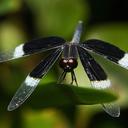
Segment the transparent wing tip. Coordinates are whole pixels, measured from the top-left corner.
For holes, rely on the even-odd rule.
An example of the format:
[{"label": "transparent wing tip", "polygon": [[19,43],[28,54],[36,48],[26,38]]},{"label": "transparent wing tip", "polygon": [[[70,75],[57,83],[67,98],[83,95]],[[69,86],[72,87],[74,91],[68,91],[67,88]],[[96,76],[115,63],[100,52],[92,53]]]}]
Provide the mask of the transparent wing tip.
[{"label": "transparent wing tip", "polygon": [[14,97],[14,99],[13,97],[7,108],[8,111],[12,111],[18,108],[23,102],[20,102],[22,101],[16,98],[18,97]]},{"label": "transparent wing tip", "polygon": [[19,107],[19,105],[17,104],[12,104],[11,101],[7,108],[8,111],[12,111]]},{"label": "transparent wing tip", "polygon": [[103,104],[105,105],[101,105],[103,106],[103,110],[111,116],[114,117],[119,117],[120,115],[120,107],[116,104]]},{"label": "transparent wing tip", "polygon": [[120,111],[117,111],[112,113],[108,111],[105,112],[108,113],[110,116],[115,117],[119,117],[120,115]]},{"label": "transparent wing tip", "polygon": [[119,117],[120,115],[120,111],[119,110],[111,112],[112,111],[106,111],[108,110],[104,111],[110,115],[110,116],[115,117]]}]

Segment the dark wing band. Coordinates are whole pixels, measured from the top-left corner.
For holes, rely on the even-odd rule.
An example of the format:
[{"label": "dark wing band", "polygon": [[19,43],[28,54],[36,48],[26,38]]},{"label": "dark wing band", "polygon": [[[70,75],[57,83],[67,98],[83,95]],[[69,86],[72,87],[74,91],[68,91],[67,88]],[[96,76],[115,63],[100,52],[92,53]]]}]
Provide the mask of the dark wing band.
[{"label": "dark wing band", "polygon": [[9,60],[18,58],[28,55],[33,54],[39,52],[48,51],[46,50],[54,49],[58,47],[62,47],[60,46],[62,45],[66,42],[63,38],[59,37],[52,36],[54,37],[49,37],[37,39],[27,42],[23,44],[21,44],[18,46],[13,50],[9,52],[5,53],[0,53],[0,62],[8,61]]},{"label": "dark wing band", "polygon": [[87,74],[90,80],[93,87],[98,88],[100,89],[109,87],[111,84],[109,79],[107,79],[107,76],[103,69],[101,67],[92,57],[86,50],[78,46],[78,50],[79,56],[85,71],[86,71]]},{"label": "dark wing band", "polygon": [[122,67],[128,69],[128,53],[125,53],[124,51],[117,47],[104,41],[103,41],[96,39],[91,39],[89,40],[88,40],[82,43],[81,46],[85,48],[86,49],[90,50],[98,54],[102,55],[106,58],[112,61],[113,62],[117,63],[118,64]]}]

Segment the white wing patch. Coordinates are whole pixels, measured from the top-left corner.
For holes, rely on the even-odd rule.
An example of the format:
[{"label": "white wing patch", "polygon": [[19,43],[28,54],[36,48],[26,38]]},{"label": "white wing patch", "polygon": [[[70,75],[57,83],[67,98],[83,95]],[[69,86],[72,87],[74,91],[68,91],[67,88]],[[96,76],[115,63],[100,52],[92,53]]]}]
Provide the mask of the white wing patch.
[{"label": "white wing patch", "polygon": [[26,86],[30,86],[33,87],[37,85],[39,83],[40,79],[39,78],[35,78],[28,76],[27,77],[25,81]]},{"label": "white wing patch", "polygon": [[95,88],[98,89],[102,89],[109,88],[111,85],[111,83],[109,79],[105,80],[95,81],[91,81],[91,85]]},{"label": "white wing patch", "polygon": [[127,69],[128,69],[128,53],[125,53],[123,58],[122,58],[118,61],[119,65]]},{"label": "white wing patch", "polygon": [[24,54],[23,48],[24,44],[20,44],[22,45],[17,46],[14,51],[13,57],[16,58],[23,56]]}]

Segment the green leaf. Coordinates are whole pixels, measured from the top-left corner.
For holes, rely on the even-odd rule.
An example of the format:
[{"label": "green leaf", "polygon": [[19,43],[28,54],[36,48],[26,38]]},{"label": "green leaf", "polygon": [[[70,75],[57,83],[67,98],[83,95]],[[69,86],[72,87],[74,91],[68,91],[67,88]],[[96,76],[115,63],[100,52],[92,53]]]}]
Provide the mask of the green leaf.
[{"label": "green leaf", "polygon": [[87,88],[79,87],[71,85],[58,84],[54,83],[49,83],[51,84],[46,84],[42,86],[39,87],[42,87],[37,89],[37,90],[32,97],[30,102],[28,103],[34,107],[38,107],[40,106],[41,108],[44,107],[61,106],[66,105],[87,105],[96,104],[100,104],[108,102],[111,102],[117,99],[117,96],[111,92],[107,90],[98,90],[91,88]]}]

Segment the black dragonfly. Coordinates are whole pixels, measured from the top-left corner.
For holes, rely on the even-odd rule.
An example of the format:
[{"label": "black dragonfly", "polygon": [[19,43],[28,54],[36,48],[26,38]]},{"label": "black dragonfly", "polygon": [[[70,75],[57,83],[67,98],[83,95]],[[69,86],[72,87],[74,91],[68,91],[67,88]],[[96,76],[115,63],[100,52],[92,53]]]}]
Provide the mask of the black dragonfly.
[{"label": "black dragonfly", "polygon": [[[78,56],[79,56],[84,69],[91,83],[92,87],[96,88],[97,89],[103,89],[108,88],[112,85],[106,74],[102,68],[94,59],[88,52],[94,52],[100,55],[102,55],[107,59],[119,65],[124,68],[128,69],[128,53],[126,53],[122,50],[115,46],[104,41],[96,39],[90,39],[80,43],[80,39],[82,31],[82,21],[79,21],[74,33],[72,40],[68,42],[64,39],[61,37],[55,36],[43,38],[38,39],[27,42],[25,44],[21,44],[15,48],[15,49],[10,52],[6,53],[1,53],[0,56],[0,62],[4,62],[10,60],[15,59],[32,54],[42,52],[49,50],[52,50],[52,53],[51,53],[44,59],[33,69],[31,73],[29,73],[25,80],[15,94],[12,99],[9,105],[8,106],[8,111],[11,111],[17,108],[30,96],[37,86],[42,78],[45,76],[50,69],[60,56],[61,56],[61,58],[59,62],[59,66],[63,69],[63,71],[58,81],[58,83],[62,83],[65,78],[66,75],[69,71],[71,74],[71,80],[72,78],[71,85],[74,82],[78,85],[74,70],[77,66],[78,64],[77,60]],[[113,103],[110,103],[106,104],[102,104],[104,110],[110,115],[114,117],[119,117],[120,113],[120,108],[117,104]]]}]

